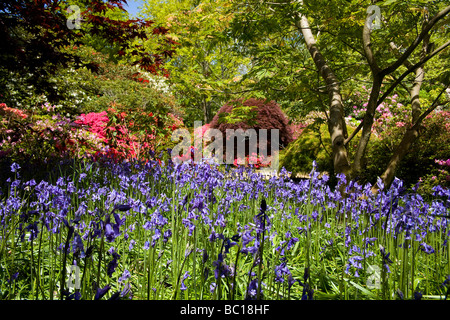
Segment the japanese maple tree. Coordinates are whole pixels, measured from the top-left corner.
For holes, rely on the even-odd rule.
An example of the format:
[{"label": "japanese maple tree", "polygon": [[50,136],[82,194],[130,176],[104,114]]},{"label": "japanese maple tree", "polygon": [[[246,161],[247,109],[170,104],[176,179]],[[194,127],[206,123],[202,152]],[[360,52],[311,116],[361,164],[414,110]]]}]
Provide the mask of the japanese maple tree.
[{"label": "japanese maple tree", "polygon": [[[125,0],[109,1],[94,0],[90,1],[74,1],[70,2],[55,0],[5,0],[0,3],[0,66],[2,70],[0,77],[4,80],[8,78],[8,72],[32,74],[29,82],[44,90],[51,89],[51,85],[46,79],[59,67],[65,67],[70,62],[75,62],[82,65],[81,59],[66,48],[83,44],[87,36],[100,38],[104,40],[105,45],[118,48],[117,54],[122,57],[127,52],[138,58],[133,61],[144,70],[155,74],[164,72],[163,64],[165,60],[172,55],[176,42],[166,35],[168,30],[162,27],[155,26],[152,20],[132,19],[113,19],[105,13],[115,10],[124,11],[124,17],[128,17],[124,8]],[[135,39],[146,39],[149,27],[153,34],[160,37],[155,52],[145,52]],[[87,66],[95,71],[95,63]]]}]

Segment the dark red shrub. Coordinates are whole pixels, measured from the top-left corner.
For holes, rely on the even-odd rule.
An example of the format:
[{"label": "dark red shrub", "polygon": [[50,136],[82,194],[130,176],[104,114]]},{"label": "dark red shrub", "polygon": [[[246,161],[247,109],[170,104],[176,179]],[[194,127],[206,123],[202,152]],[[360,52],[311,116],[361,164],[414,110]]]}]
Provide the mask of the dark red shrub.
[{"label": "dark red shrub", "polygon": [[[244,101],[240,100],[235,100],[228,103],[221,107],[221,108],[215,116],[210,124],[210,128],[218,129],[223,133],[224,153],[226,152],[226,130],[231,129],[235,130],[240,129],[244,130],[251,129],[255,129],[257,134],[259,134],[259,129],[267,129],[267,155],[271,155],[271,140],[270,129],[279,129],[279,148],[282,149],[286,147],[289,143],[293,141],[293,133],[288,123],[288,119],[282,111],[279,105],[274,101],[269,101],[262,99],[256,99],[252,98]],[[249,107],[254,106],[255,108],[249,113],[254,112],[254,117],[240,122],[231,123],[224,121],[224,115],[230,115],[233,109],[240,106]],[[258,135],[258,143],[257,150],[260,150],[266,146],[259,145],[260,140]],[[234,154],[236,158],[237,152],[237,147],[235,142]],[[245,156],[248,156],[248,143],[247,143]]]}]

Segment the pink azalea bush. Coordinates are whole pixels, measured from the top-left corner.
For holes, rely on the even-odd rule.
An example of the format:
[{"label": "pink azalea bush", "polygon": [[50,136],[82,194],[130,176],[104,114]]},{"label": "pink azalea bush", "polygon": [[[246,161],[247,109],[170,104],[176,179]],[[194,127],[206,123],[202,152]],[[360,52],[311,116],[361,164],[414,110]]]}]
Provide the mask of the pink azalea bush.
[{"label": "pink azalea bush", "polygon": [[[410,122],[410,110],[400,102],[397,94],[388,97],[376,108],[375,113],[374,122],[372,126],[372,134],[377,138],[383,139],[388,138],[391,134],[390,130],[398,130],[403,133],[406,128],[406,124]],[[364,93],[356,93],[354,99],[362,102],[358,105],[353,105],[347,118],[354,127],[358,126],[362,120],[367,110],[368,103],[362,101],[368,101],[370,92],[364,85],[363,87]]]},{"label": "pink azalea bush", "polygon": [[172,114],[161,116],[150,113],[146,114],[139,111],[131,111],[127,113],[110,108],[106,111],[98,112],[84,113],[76,117],[74,121],[55,112],[57,108],[47,103],[38,108],[39,112],[30,114],[22,110],[11,108],[2,103],[0,107],[0,113],[2,117],[0,121],[0,161],[14,161],[20,163],[49,163],[54,160],[69,158],[80,158],[93,157],[97,160],[104,155],[118,161],[125,159],[147,159],[150,151],[166,147],[165,143],[171,136],[172,131],[184,125],[182,119]]},{"label": "pink azalea bush", "polygon": [[[164,120],[153,114],[140,111],[135,112],[130,110],[128,113],[112,108],[108,108],[108,111],[97,113],[82,114],[75,122],[83,126],[86,126],[90,132],[95,133],[108,147],[104,150],[97,150],[96,157],[103,156],[111,157],[117,160],[126,159],[137,159],[141,160],[146,158],[150,151],[155,151],[158,146],[164,146],[163,141],[167,141],[171,136],[171,132],[184,125],[181,119],[170,113],[167,116]],[[163,122],[163,129],[158,127],[158,122]]]},{"label": "pink azalea bush", "polygon": [[0,103],[0,115],[1,115],[3,119],[1,120],[6,122],[9,119],[7,118],[12,118],[17,117],[22,119],[26,119],[28,116],[26,113],[21,110],[15,108],[11,108],[9,107],[4,103]]}]

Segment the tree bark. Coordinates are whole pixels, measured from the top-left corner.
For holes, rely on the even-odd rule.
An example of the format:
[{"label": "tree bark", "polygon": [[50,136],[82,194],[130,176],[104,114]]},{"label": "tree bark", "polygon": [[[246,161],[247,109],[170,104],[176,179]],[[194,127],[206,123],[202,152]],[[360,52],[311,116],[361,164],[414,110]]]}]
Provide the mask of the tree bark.
[{"label": "tree bark", "polygon": [[[299,14],[300,20],[297,24],[297,26],[301,31],[305,39],[305,42],[312,58],[315,64],[326,84],[329,98],[329,109],[330,113],[328,123],[328,129],[330,133],[333,156],[333,161],[335,174],[342,173],[349,177],[351,173],[351,168],[346,147],[344,143],[348,135],[344,117],[344,111],[340,89],[338,80],[320,52],[316,44],[316,41],[312,33],[306,16]],[[303,1],[298,1],[302,4],[303,4]]]},{"label": "tree bark", "polygon": [[209,100],[208,102],[204,96],[202,99],[202,106],[204,118],[204,124],[206,124],[210,122],[211,120],[211,104]]},{"label": "tree bark", "polygon": [[[419,136],[421,121],[419,122],[421,111],[419,96],[421,86],[424,79],[424,69],[422,64],[415,71],[415,79],[412,87],[410,91],[411,107],[412,105],[411,114],[411,122],[401,141],[394,151],[386,169],[380,177],[385,187],[386,186],[390,186],[395,176],[395,174],[403,158],[409,151],[412,144],[416,141]],[[420,57],[422,61],[430,51],[429,42],[430,36],[427,32],[423,39],[422,49]],[[403,63],[408,69],[412,65],[406,58]],[[378,192],[378,185],[374,184],[372,188],[372,192]],[[390,46],[396,49],[395,45],[392,42]],[[428,21],[424,20],[423,26],[425,26]]]},{"label": "tree bark", "polygon": [[373,81],[371,91],[363,120],[362,133],[361,137],[358,143],[352,168],[353,175],[357,176],[362,169],[362,159],[365,153],[368,143],[370,139],[372,126],[374,121],[375,113],[378,103],[377,103],[384,75],[383,76],[374,56],[371,46],[371,29],[367,22],[363,27],[362,42],[365,56],[371,70]]}]

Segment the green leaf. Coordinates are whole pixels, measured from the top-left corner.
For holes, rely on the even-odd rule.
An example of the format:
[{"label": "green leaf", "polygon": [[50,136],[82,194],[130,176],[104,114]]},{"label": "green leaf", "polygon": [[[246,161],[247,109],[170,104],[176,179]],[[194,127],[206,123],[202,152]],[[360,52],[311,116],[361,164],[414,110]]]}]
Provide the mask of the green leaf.
[{"label": "green leaf", "polygon": [[348,282],[356,288],[363,292],[364,294],[370,296],[372,298],[376,298],[376,295],[372,292],[363,287],[356,283],[350,280],[350,281]]}]

